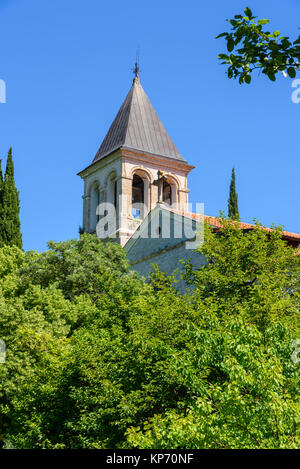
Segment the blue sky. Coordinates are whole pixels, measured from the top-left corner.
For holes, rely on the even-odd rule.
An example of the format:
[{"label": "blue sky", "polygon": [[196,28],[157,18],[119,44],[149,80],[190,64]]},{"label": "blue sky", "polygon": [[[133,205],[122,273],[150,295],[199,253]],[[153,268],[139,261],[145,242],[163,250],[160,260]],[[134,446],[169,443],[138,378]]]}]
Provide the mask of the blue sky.
[{"label": "blue sky", "polygon": [[75,174],[91,162],[114,117],[130,88],[137,44],[140,43],[142,85],[180,152],[195,168],[189,177],[190,201],[205,203],[205,213],[216,216],[220,210],[226,211],[231,171],[233,164],[236,169],[240,213],[243,221],[250,222],[255,218],[267,225],[280,224],[290,231],[300,232],[299,209],[299,132],[300,106],[291,101],[291,80],[280,76],[275,84],[262,76],[253,80],[251,86],[241,86],[235,81],[226,79],[225,70],[218,62],[217,55],[225,48],[222,40],[214,37],[228,28],[225,20],[240,12],[249,5],[257,16],[271,19],[271,28],[295,38],[300,24],[300,0],[217,0],[212,2],[165,0],[137,0],[125,1],[77,0],[0,0],[1,29],[0,79],[5,80],[7,87],[7,104],[0,104],[0,156],[4,158],[9,147],[13,147],[17,187],[20,191],[22,231],[25,249],[45,250],[48,240],[63,240],[77,237],[82,217],[82,180]]}]

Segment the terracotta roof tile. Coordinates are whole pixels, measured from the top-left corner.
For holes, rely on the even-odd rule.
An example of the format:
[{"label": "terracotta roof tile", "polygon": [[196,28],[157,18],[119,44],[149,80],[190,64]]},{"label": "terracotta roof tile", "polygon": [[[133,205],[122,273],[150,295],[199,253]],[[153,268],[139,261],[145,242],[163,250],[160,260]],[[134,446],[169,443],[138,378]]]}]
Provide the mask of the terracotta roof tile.
[{"label": "terracotta roof tile", "polygon": [[[217,228],[221,227],[221,223],[219,218],[210,216],[204,215],[204,221]],[[171,211],[196,220],[200,220],[201,218],[201,214],[194,213],[190,212],[187,212],[171,209]],[[283,231],[283,237],[300,243],[300,234],[286,231]],[[240,223],[240,227],[244,229],[254,229],[258,227],[256,225],[242,222],[240,222]],[[267,231],[271,232],[274,231],[270,228],[263,227],[263,229]]]}]

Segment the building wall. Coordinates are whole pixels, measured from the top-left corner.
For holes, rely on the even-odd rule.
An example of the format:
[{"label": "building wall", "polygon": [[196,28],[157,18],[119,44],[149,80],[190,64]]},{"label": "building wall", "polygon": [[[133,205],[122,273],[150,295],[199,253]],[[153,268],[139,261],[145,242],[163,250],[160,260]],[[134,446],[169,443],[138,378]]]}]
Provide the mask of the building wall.
[{"label": "building wall", "polygon": [[143,277],[147,278],[153,269],[153,264],[157,265],[160,270],[168,274],[172,274],[176,268],[178,271],[175,276],[176,281],[175,285],[176,289],[182,293],[184,293],[188,288],[184,280],[180,279],[180,275],[184,270],[184,266],[183,262],[190,260],[194,268],[201,268],[205,263],[205,258],[197,252],[187,249],[184,244],[180,244],[172,249],[159,252],[155,255],[148,258],[141,259],[137,262],[132,264],[131,268]]},{"label": "building wall", "polygon": [[[194,268],[199,268],[205,264],[205,258],[194,249],[189,249],[189,247],[194,247],[191,242],[199,228],[199,223],[194,220],[181,216],[170,211],[162,205],[156,207],[148,216],[139,229],[125,247],[130,264],[132,269],[139,273],[143,277],[147,278],[153,269],[153,264],[156,264],[160,270],[168,274],[172,274],[176,269],[177,271],[175,278],[179,281],[175,283],[176,289],[183,293],[187,288],[186,283],[180,277],[180,273],[184,272],[184,267],[183,263],[190,260]],[[158,231],[159,227],[163,228]]]}]

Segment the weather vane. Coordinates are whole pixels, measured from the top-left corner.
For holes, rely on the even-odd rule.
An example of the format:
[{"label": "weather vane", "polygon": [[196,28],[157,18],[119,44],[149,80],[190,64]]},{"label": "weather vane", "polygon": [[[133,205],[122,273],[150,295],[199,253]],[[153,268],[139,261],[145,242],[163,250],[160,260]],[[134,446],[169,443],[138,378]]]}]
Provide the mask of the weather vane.
[{"label": "weather vane", "polygon": [[139,58],[139,46],[138,46],[136,54],[136,60],[134,68],[132,70],[136,78],[139,78],[139,74],[141,70],[140,71]]}]

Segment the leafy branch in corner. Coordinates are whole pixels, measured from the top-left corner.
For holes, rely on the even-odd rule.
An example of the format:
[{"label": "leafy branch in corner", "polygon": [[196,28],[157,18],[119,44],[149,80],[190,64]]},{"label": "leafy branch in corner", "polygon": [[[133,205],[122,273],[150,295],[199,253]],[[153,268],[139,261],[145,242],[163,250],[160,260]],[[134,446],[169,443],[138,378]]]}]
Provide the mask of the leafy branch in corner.
[{"label": "leafy branch in corner", "polygon": [[218,57],[224,65],[228,65],[227,74],[229,78],[234,78],[238,79],[240,84],[245,83],[250,84],[252,72],[257,69],[261,70],[270,80],[275,81],[277,72],[282,72],[285,76],[289,75],[291,79],[295,77],[300,65],[300,35],[293,43],[287,36],[280,36],[280,31],[269,32],[262,29],[269,23],[268,19],[257,19],[252,13],[251,9],[247,7],[244,11],[245,15],[235,15],[233,19],[227,20],[232,26],[231,31],[220,34],[216,38],[224,37],[227,42],[227,49],[230,54],[220,53]]}]

